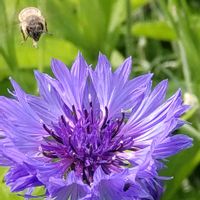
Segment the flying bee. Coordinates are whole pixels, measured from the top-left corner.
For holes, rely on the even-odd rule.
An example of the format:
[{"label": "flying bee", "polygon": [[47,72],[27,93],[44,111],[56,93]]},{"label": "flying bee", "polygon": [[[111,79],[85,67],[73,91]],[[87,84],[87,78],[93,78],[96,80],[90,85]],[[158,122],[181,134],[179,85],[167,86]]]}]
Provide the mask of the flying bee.
[{"label": "flying bee", "polygon": [[24,41],[26,41],[28,37],[31,37],[33,40],[33,46],[36,47],[37,47],[37,42],[39,41],[40,37],[43,33],[48,33],[47,26],[47,24],[44,17],[42,16],[41,12],[38,8],[32,7],[28,7],[26,8],[25,8],[19,13],[18,18],[20,23],[20,27],[21,31]]}]

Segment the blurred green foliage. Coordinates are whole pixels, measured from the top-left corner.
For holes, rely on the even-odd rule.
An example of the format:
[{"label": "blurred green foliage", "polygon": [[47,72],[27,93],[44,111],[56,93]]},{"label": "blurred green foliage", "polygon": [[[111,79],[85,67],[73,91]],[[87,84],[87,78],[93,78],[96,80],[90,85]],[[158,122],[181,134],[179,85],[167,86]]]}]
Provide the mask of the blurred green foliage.
[{"label": "blurred green foliage", "polygon": [[[0,77],[1,95],[8,95],[7,90],[10,86],[8,79],[9,75],[15,78],[23,87],[28,92],[37,93],[33,73],[33,69],[38,69],[45,72],[50,73],[50,60],[54,57],[59,59],[66,63],[70,66],[79,49],[87,59],[88,63],[95,64],[97,56],[100,50],[110,58],[114,68],[127,56],[131,55],[134,59],[133,70],[133,76],[150,71],[154,72],[154,79],[156,83],[165,78],[169,79],[169,95],[180,87],[182,88],[185,101],[190,103],[192,106],[191,112],[182,117],[192,123],[183,127],[181,131],[189,135],[194,138],[194,144],[192,148],[172,158],[166,163],[168,167],[161,174],[175,177],[166,183],[166,191],[162,200],[195,200],[200,199],[200,112],[199,108],[200,90],[200,12],[200,0],[194,0],[97,0],[5,0],[0,0],[0,25],[1,29],[0,34]],[[26,42],[22,44],[22,37],[19,28],[17,17],[21,9],[30,6],[35,6],[41,9],[47,21],[49,31],[53,35],[43,35],[39,43],[39,48],[34,48],[30,39]],[[20,199],[22,198],[10,193],[8,188],[3,184],[3,176],[7,169],[1,169],[0,174],[0,195],[1,199]]]}]

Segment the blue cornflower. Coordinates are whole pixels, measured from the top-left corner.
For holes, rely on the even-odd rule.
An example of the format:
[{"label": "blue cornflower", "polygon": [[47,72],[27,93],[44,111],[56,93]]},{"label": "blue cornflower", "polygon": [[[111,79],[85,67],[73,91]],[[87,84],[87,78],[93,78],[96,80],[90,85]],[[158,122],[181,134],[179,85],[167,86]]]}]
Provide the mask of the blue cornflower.
[{"label": "blue cornflower", "polygon": [[100,53],[95,70],[88,66],[81,54],[79,54],[70,71],[62,62],[53,59],[51,64],[55,79],[46,74],[35,71],[35,76],[38,82],[39,96],[35,96],[25,93],[15,81],[11,79],[13,87],[12,98],[0,97],[0,165],[11,167],[5,177],[6,184],[10,187],[12,192],[25,191],[24,197],[29,198],[36,187],[42,186],[46,189],[45,197],[48,199],[65,200],[69,198],[73,200],[122,200],[159,199],[163,191],[163,177],[159,177],[158,172],[164,165],[162,160],[178,152],[191,146],[192,140],[188,136],[172,133],[185,123],[179,117],[189,108],[182,101],[180,89],[170,99],[164,100],[167,88],[167,81],[162,81],[152,90],[152,74],[146,74],[129,80],[132,63],[131,58],[126,59],[122,65],[113,73],[110,64],[106,57]]}]

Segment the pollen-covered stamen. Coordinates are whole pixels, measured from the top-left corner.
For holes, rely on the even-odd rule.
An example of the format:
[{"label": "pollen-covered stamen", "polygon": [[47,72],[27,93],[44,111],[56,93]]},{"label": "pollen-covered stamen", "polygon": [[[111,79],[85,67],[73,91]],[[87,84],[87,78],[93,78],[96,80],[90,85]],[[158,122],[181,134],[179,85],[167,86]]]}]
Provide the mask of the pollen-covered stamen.
[{"label": "pollen-covered stamen", "polygon": [[57,158],[59,157],[55,154],[51,152],[42,151],[43,155],[49,158],[50,158],[54,159],[52,158]]},{"label": "pollen-covered stamen", "polygon": [[89,115],[87,110],[85,109],[84,108],[84,112],[86,123],[87,124],[88,124],[86,127],[87,132],[89,135],[90,131],[90,127],[88,121],[89,123],[89,118],[88,120]]},{"label": "pollen-covered stamen", "polygon": [[43,123],[43,127],[49,134],[51,136],[59,143],[63,144],[62,138],[61,138],[55,134],[54,133],[52,130],[48,129],[48,127],[44,124]]},{"label": "pollen-covered stamen", "polygon": [[77,123],[78,119],[76,109],[74,105],[72,105],[72,114],[74,117]]},{"label": "pollen-covered stamen", "polygon": [[67,123],[63,115],[61,115],[61,119],[65,127],[67,126]]},{"label": "pollen-covered stamen", "polygon": [[88,112],[85,108],[84,110],[84,114],[86,121],[88,118]]},{"label": "pollen-covered stamen", "polygon": [[122,111],[122,116],[121,120],[117,120],[118,124],[116,128],[113,132],[112,137],[113,138],[116,136],[119,131],[120,128],[124,121],[125,115],[124,111],[123,113]]},{"label": "pollen-covered stamen", "polygon": [[121,149],[122,151],[127,150],[133,151],[130,149],[134,149],[135,152],[134,143],[134,141],[132,137],[130,137],[123,140],[123,147],[121,147]]},{"label": "pollen-covered stamen", "polygon": [[124,145],[124,141],[122,140],[121,140],[115,150],[116,151],[120,151],[120,148],[121,150]]},{"label": "pollen-covered stamen", "polygon": [[70,134],[69,139],[69,144],[74,154],[75,153],[76,155],[77,152],[73,144],[72,145],[71,136]]},{"label": "pollen-covered stamen", "polygon": [[94,119],[93,105],[92,102],[89,103],[90,107],[90,112],[91,116],[90,114],[91,118],[91,122],[93,125]]},{"label": "pollen-covered stamen", "polygon": [[124,123],[125,113],[120,113],[122,114],[121,118],[117,119],[109,117],[109,112],[107,107],[105,107],[105,113],[103,119],[99,117],[94,116],[94,112],[92,103],[90,103],[89,109],[84,109],[77,114],[76,108],[72,105],[72,113],[71,113],[73,121],[66,121],[65,117],[62,115],[59,119],[57,123],[52,123],[52,130],[45,125],[43,125],[44,129],[48,132],[51,137],[50,140],[45,140],[45,144],[41,145],[43,154],[46,157],[50,158],[54,161],[58,162],[66,160],[70,160],[70,164],[67,170],[73,170],[82,177],[82,179],[86,184],[90,185],[93,181],[93,176],[96,169],[101,166],[105,173],[109,174],[113,172],[120,172],[121,169],[128,167],[129,163],[127,163],[126,159],[119,155],[128,149],[132,151],[131,147],[133,147],[130,140],[122,136],[116,137]]},{"label": "pollen-covered stamen", "polygon": [[91,167],[85,167],[83,171],[83,179],[89,186],[93,181],[93,171]]}]

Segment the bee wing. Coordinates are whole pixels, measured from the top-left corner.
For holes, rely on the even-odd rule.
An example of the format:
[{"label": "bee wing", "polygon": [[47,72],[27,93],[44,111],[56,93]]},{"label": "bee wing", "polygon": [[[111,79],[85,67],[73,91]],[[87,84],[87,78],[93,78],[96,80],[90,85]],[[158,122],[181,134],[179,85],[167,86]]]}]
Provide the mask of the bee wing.
[{"label": "bee wing", "polygon": [[24,21],[25,19],[26,21],[26,18],[32,15],[37,15],[35,16],[41,17],[42,15],[41,16],[41,12],[38,8],[32,7],[26,7],[28,8],[24,8],[19,14],[18,17],[20,22]]},{"label": "bee wing", "polygon": [[28,37],[28,36],[24,30],[21,28],[23,27],[20,28],[23,38],[23,40],[26,41]]}]

